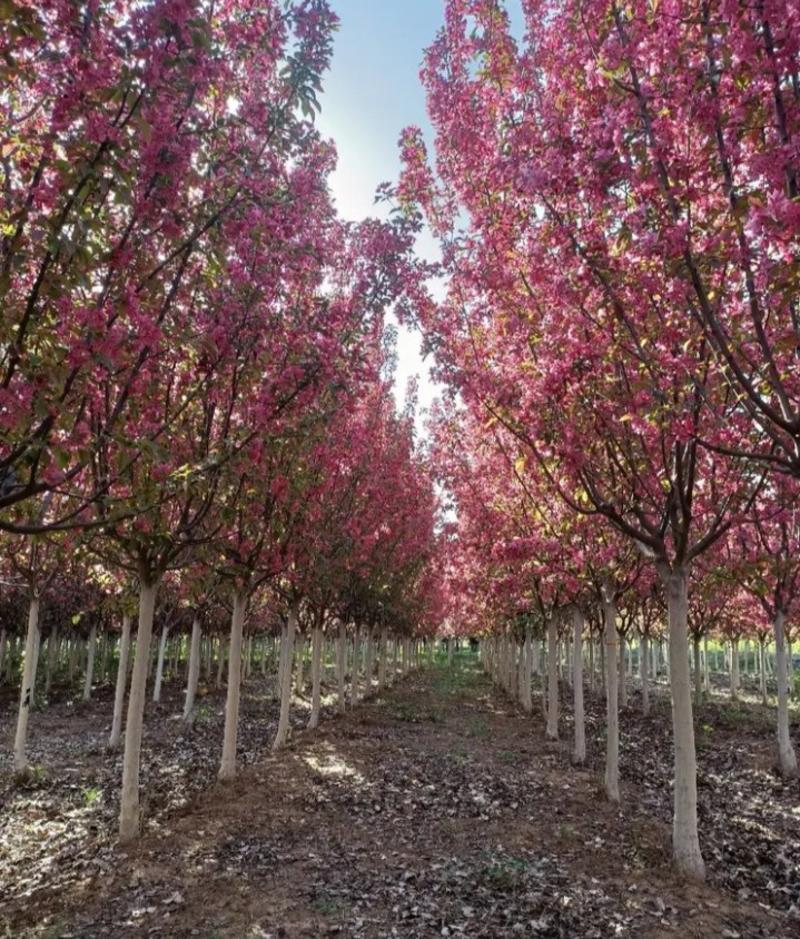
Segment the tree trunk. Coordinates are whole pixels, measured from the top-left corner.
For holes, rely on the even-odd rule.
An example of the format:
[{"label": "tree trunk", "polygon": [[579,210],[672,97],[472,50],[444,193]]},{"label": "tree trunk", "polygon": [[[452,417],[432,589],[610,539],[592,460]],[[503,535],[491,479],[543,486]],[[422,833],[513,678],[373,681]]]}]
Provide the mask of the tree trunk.
[{"label": "tree trunk", "polygon": [[788,700],[789,702],[785,639],[785,615],[783,611],[777,610],[773,623],[775,639],[776,674],[778,703],[777,712],[777,735],[781,775],[786,779],[792,778],[797,775],[798,767],[797,760],[790,736]]},{"label": "tree trunk", "polygon": [[344,713],[346,709],[346,645],[347,641],[346,632],[346,628],[344,622],[340,621],[336,643],[336,660],[337,690],[337,706],[340,713]]},{"label": "tree trunk", "polygon": [[118,666],[116,679],[115,696],[112,725],[108,743],[109,749],[114,750],[118,748],[121,740],[122,719],[127,681],[127,676],[131,631],[131,617],[125,613],[123,617],[122,630],[120,640]]},{"label": "tree trunk", "polygon": [[323,635],[321,628],[317,627],[312,631],[312,660],[311,664],[312,680],[312,706],[308,726],[310,730],[318,727],[320,714],[321,690],[321,659]]},{"label": "tree trunk", "polygon": [[607,585],[603,590],[605,679],[606,693],[606,747],[605,788],[608,799],[612,802],[620,802],[619,777],[619,729],[617,645],[616,606],[611,586]]},{"label": "tree trunk", "polygon": [[1,628],[0,631],[0,684],[2,684],[4,677],[4,668],[7,664],[8,642],[7,632],[5,628]]},{"label": "tree trunk", "polygon": [[353,640],[353,655],[351,673],[351,705],[356,705],[360,699],[360,635],[360,628],[357,622],[355,626]]},{"label": "tree trunk", "polygon": [[687,625],[688,617],[688,571],[680,568],[672,570],[663,568],[661,572],[667,596],[669,628],[670,672],[674,745],[673,857],[681,875],[701,881],[705,878],[705,868],[700,849],[697,827],[697,804],[696,759],[689,670]]},{"label": "tree trunk", "polygon": [[522,655],[522,660],[523,666],[520,681],[520,701],[524,711],[529,714],[532,713],[533,706],[532,699],[532,631],[530,626],[526,626],[524,643]]},{"label": "tree trunk", "polygon": [[292,670],[295,635],[297,623],[297,604],[293,602],[289,607],[286,626],[284,628],[282,638],[282,673],[280,683],[280,715],[277,731],[272,747],[273,751],[280,749],[287,743],[290,729],[290,714],[292,683]]},{"label": "tree trunk", "polygon": [[627,686],[625,660],[625,638],[618,636],[618,684],[619,708],[626,708],[628,703],[627,694]]},{"label": "tree trunk", "polygon": [[[45,696],[49,698],[53,677],[57,667],[58,635],[57,626],[53,625],[50,632],[47,643],[47,654],[45,678]],[[0,672],[2,669],[2,654],[0,654]]]},{"label": "tree trunk", "polygon": [[736,700],[738,698],[739,684],[739,656],[738,639],[732,639],[731,644],[730,686],[732,699]]},{"label": "tree trunk", "polygon": [[365,645],[365,667],[364,698],[370,698],[372,691],[372,682],[374,671],[374,648],[373,629],[371,626],[367,629]]},{"label": "tree trunk", "polygon": [[695,703],[699,708],[702,703],[702,677],[700,655],[700,638],[697,634],[693,634],[692,641],[694,661],[694,683]]},{"label": "tree trunk", "polygon": [[388,642],[387,629],[384,625],[380,630],[379,649],[378,688],[380,693],[385,689],[387,682],[387,657],[388,653],[387,646]]},{"label": "tree trunk", "polygon": [[574,741],[573,762],[578,765],[585,763],[586,754],[584,704],[582,643],[584,627],[584,618],[581,610],[576,607],[573,612],[573,692],[574,714]]},{"label": "tree trunk", "polygon": [[215,682],[215,687],[219,690],[222,686],[222,677],[226,655],[225,641],[221,636],[217,642],[217,668]]},{"label": "tree trunk", "polygon": [[27,769],[26,749],[29,714],[34,699],[39,643],[39,597],[34,594],[30,599],[23,668],[20,692],[20,699],[14,746],[14,771],[19,774],[24,774]]},{"label": "tree trunk", "polygon": [[647,633],[643,633],[640,638],[640,674],[642,693],[642,713],[645,717],[649,714],[650,706],[650,692],[649,671],[650,667],[649,648],[649,637]]},{"label": "tree trunk", "polygon": [[161,691],[163,678],[164,664],[168,634],[168,626],[165,624],[162,629],[158,652],[155,681],[153,695],[153,701],[156,703],[160,702]]},{"label": "tree trunk", "polygon": [[546,733],[547,739],[558,740],[559,699],[558,650],[558,637],[556,617],[554,613],[548,620],[547,627],[548,653],[548,680],[547,703],[547,716]]},{"label": "tree trunk", "polygon": [[83,696],[83,701],[89,701],[91,697],[94,666],[96,647],[96,625],[92,625],[87,642],[87,656]]},{"label": "tree trunk", "polygon": [[242,674],[242,661],[243,631],[248,593],[243,589],[238,589],[234,592],[229,645],[227,690],[226,697],[224,735],[221,761],[218,777],[222,781],[233,779],[236,773],[236,762],[240,698]]},{"label": "tree trunk", "polygon": [[196,614],[193,620],[189,654],[189,666],[188,670],[186,694],[183,712],[183,720],[188,723],[192,722],[194,714],[194,707],[200,671],[202,629],[199,617]]},{"label": "tree trunk", "polygon": [[151,583],[143,579],[140,584],[139,597],[139,615],[136,645],[126,721],[119,828],[120,842],[125,843],[135,838],[139,831],[139,777],[141,744],[146,687],[155,604],[158,582]]},{"label": "tree trunk", "polygon": [[758,644],[759,670],[759,681],[761,701],[763,705],[768,705],[767,684],[766,645],[766,637],[759,637]]},{"label": "tree trunk", "polygon": [[297,697],[302,697],[304,692],[305,680],[304,665],[305,667],[305,637],[301,636],[297,643],[297,650],[295,666],[295,693]]},{"label": "tree trunk", "polygon": [[707,697],[710,693],[709,655],[708,640],[708,636],[706,633],[703,638],[703,651],[702,655],[703,671],[703,691]]}]

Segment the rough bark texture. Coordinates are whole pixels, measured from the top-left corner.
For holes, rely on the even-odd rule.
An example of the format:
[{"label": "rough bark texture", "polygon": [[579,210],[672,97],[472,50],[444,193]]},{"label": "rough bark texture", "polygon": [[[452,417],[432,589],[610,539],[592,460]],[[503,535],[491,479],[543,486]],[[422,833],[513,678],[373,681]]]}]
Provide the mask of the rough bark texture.
[{"label": "rough bark texture", "polygon": [[533,708],[532,695],[532,631],[529,624],[526,628],[522,659],[523,665],[521,680],[520,701],[523,708],[526,713],[531,713]]},{"label": "rough bark texture", "polygon": [[139,593],[139,615],[136,646],[126,722],[119,827],[120,841],[124,843],[134,839],[139,834],[139,772],[143,718],[146,692],[146,686],[157,584],[142,578]]}]

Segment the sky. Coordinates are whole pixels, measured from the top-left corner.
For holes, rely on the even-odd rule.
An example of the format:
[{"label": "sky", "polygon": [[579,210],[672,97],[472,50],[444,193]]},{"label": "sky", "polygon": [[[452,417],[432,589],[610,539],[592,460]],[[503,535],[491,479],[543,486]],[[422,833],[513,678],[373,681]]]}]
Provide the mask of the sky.
[{"label": "sky", "polygon": [[[371,215],[385,215],[385,207],[373,205],[375,190],[381,182],[397,180],[400,168],[397,144],[401,130],[412,123],[429,131],[424,92],[418,76],[424,48],[431,43],[443,21],[443,0],[330,0],[342,23],[335,39],[333,66],[325,79],[319,127],[324,134],[336,141],[339,156],[338,167],[332,179],[332,188],[341,216],[355,220]],[[428,408],[437,390],[429,375],[429,363],[422,360],[419,335],[401,327],[399,334],[396,396],[401,407],[409,377],[419,376],[419,407]],[[417,248],[428,260],[437,258],[433,239],[422,237]],[[509,0],[509,7],[515,26],[521,22],[520,0]]]}]

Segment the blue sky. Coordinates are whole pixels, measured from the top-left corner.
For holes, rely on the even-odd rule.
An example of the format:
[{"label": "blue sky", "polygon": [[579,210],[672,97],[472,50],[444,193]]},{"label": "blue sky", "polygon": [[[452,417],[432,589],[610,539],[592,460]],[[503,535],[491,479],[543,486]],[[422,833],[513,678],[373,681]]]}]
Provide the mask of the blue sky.
[{"label": "blue sky", "polygon": [[[355,220],[382,211],[373,205],[375,189],[381,182],[396,180],[399,170],[397,141],[402,128],[412,123],[427,128],[425,97],[418,75],[424,48],[430,44],[443,21],[443,0],[330,0],[342,23],[336,36],[333,67],[326,77],[319,127],[325,135],[335,138],[340,158],[331,184],[341,215]],[[416,373],[420,380],[420,405],[426,407],[436,392],[419,351],[419,337],[402,329],[399,336],[397,389],[401,404],[408,378]],[[431,258],[436,250],[431,239],[420,239],[419,252]],[[521,20],[519,0],[508,0],[516,24]]]}]

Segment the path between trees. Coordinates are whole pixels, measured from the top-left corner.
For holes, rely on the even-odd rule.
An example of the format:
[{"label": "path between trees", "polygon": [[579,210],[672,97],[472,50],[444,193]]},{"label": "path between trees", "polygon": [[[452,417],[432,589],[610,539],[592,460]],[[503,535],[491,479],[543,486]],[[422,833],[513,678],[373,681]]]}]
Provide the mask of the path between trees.
[{"label": "path between trees", "polygon": [[624,789],[622,810],[604,803],[596,772],[568,767],[568,743],[546,743],[539,715],[527,716],[493,690],[473,661],[457,669],[435,668],[411,676],[390,692],[324,724],[317,733],[298,733],[290,750],[246,768],[234,784],[213,786],[134,847],[117,853],[117,862],[102,879],[92,878],[16,912],[13,936],[315,937],[329,935],[369,937],[500,936],[586,937],[635,936],[745,937],[790,935],[788,921],[714,887],[686,887],[669,872],[669,827],[653,817],[632,785]]}]

